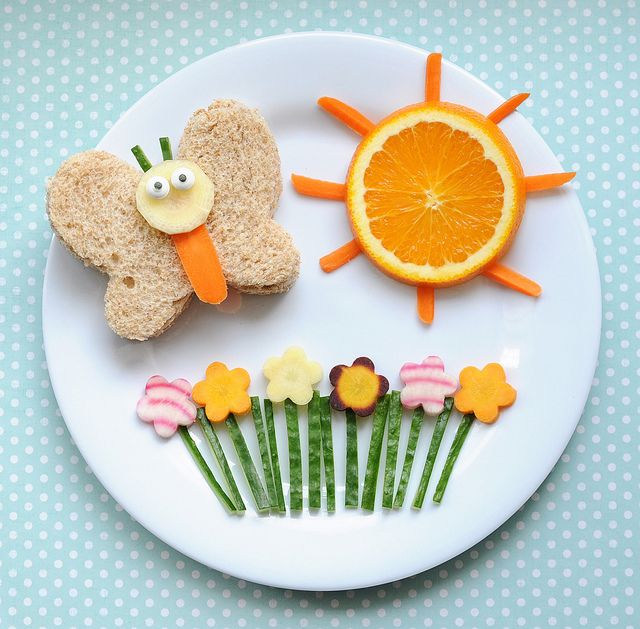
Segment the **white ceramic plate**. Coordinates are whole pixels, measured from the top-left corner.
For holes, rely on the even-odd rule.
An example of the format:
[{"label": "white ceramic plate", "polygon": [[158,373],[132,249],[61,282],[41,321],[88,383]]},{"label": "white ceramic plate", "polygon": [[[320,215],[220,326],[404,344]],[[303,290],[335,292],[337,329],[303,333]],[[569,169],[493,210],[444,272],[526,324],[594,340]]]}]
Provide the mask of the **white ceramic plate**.
[{"label": "white ceramic plate", "polygon": [[[342,181],[358,138],[316,107],[317,97],[328,94],[344,100],[375,120],[402,106],[422,100],[425,51],[395,42],[356,35],[316,33],[270,38],[229,49],[190,65],[151,91],[114,125],[98,146],[135,163],[128,148],[141,143],[153,161],[160,159],[157,137],[168,134],[177,142],[189,113],[217,98],[234,98],[259,108],[272,128],[281,151],[284,191],[276,218],[291,231],[302,252],[301,278],[288,295],[244,298],[242,309],[232,316],[195,302],[170,330],[157,340],[142,343],[122,341],[107,328],[103,316],[104,277],[86,269],[54,240],[46,269],[43,311],[45,346],[50,374],[60,408],[76,444],[106,489],[144,526],[173,547],[207,565],[248,580],[283,587],[321,590],[355,588],[391,581],[426,570],[464,551],[500,526],[530,497],[557,461],[574,430],[589,391],[599,345],[600,289],[593,246],[577,196],[570,187],[529,198],[526,216],[506,262],[541,282],[546,292],[536,301],[481,279],[437,293],[436,323],[427,328],[416,320],[414,290],[380,275],[363,256],[330,276],[319,271],[318,258],[351,238],[342,204],[302,198],[293,193],[287,179],[292,171],[330,180]],[[263,395],[262,361],[297,343],[329,370],[334,365],[367,354],[397,389],[399,366],[436,352],[454,374],[465,365],[501,361],[519,393],[517,403],[493,427],[475,424],[454,471],[443,505],[436,507],[428,499],[422,511],[381,512],[339,511],[333,516],[305,513],[296,517],[257,517],[250,508],[243,519],[226,515],[204,482],[178,437],[164,442],[136,418],[133,410],[147,378],[155,373],[197,381],[213,359],[249,369],[253,379],[251,393]],[[529,174],[563,170],[548,147],[519,113],[502,123]],[[458,67],[444,63],[441,97],[489,113],[503,98]],[[339,504],[343,496],[344,419],[336,416],[334,426]],[[420,440],[408,501],[413,497],[433,425],[429,420]],[[446,434],[428,495],[432,493],[459,419],[454,417]],[[360,468],[363,475],[371,421],[360,420]],[[278,418],[280,457],[286,461],[285,424]],[[251,419],[242,425],[256,452]],[[406,441],[406,416],[401,449]]]}]

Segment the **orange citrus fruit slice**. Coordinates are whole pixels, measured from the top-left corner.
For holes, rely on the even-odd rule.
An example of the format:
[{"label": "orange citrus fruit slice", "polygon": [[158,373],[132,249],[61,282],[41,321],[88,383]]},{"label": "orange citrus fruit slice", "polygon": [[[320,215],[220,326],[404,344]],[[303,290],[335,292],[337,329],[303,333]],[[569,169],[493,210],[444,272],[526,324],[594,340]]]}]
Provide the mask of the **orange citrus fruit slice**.
[{"label": "orange citrus fruit slice", "polygon": [[411,106],[394,113],[375,127],[360,144],[352,160],[347,180],[347,206],[355,237],[361,248],[381,270],[403,282],[418,285],[446,286],[460,283],[479,273],[506,251],[521,221],[526,199],[523,170],[515,152],[506,137],[494,123],[469,108],[444,102],[429,102]]}]

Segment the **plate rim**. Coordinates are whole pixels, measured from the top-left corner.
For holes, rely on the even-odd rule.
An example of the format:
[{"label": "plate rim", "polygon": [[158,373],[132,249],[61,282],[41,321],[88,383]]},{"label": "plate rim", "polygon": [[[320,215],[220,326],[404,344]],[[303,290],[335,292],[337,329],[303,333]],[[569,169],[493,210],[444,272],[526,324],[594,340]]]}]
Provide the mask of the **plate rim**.
[{"label": "plate rim", "polygon": [[[599,306],[596,314],[595,327],[590,354],[591,378],[577,397],[581,410],[574,422],[569,423],[561,437],[557,436],[551,448],[554,456],[549,456],[550,465],[541,467],[538,473],[530,475],[530,479],[522,493],[527,496],[513,508],[491,519],[497,523],[477,533],[458,545],[453,554],[447,552],[447,557],[425,566],[417,571],[399,569],[382,579],[365,580],[356,585],[342,586],[294,585],[271,578],[237,574],[227,566],[214,566],[204,562],[180,544],[170,541],[139,513],[135,505],[123,499],[104,482],[102,475],[93,469],[76,437],[75,431],[65,419],[64,404],[59,401],[56,392],[57,373],[51,369],[48,326],[45,316],[52,283],[50,258],[49,253],[53,247],[65,248],[54,233],[48,250],[44,273],[41,311],[43,334],[43,345],[49,378],[58,408],[75,445],[98,480],[117,503],[122,506],[133,519],[164,543],[191,559],[218,571],[270,587],[308,591],[328,591],[361,589],[412,577],[453,559],[477,544],[503,525],[527,502],[556,466],[568,444],[584,412],[597,366],[601,342],[602,316],[602,289],[597,255],[584,210],[577,216],[582,235],[590,245],[589,260],[590,272],[594,278],[594,288]],[[160,86],[193,66],[209,62],[212,57],[223,57],[240,48],[259,47],[283,40],[335,38],[350,40],[366,40],[390,46],[405,48],[426,56],[429,51],[417,46],[393,39],[361,33],[334,31],[303,31],[264,37],[237,44],[214,52],[185,66],[156,85],[143,95],[110,126],[94,148],[99,149],[105,137],[118,122],[144,106]],[[496,90],[462,67],[443,58],[443,64],[455,67],[469,79],[499,98],[503,98]],[[548,144],[530,123],[525,120],[532,132],[539,136],[543,144]],[[574,190],[578,204],[582,207],[582,203]],[[561,165],[554,154],[555,163]]]}]

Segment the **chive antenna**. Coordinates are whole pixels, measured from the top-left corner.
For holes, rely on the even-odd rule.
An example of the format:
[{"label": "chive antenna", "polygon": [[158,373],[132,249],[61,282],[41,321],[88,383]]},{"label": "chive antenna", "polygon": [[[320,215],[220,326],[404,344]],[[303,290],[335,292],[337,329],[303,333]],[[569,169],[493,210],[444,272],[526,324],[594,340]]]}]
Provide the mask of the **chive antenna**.
[{"label": "chive antenna", "polygon": [[159,140],[163,158],[163,160],[173,160],[171,145],[169,137],[160,137]]},{"label": "chive antenna", "polygon": [[140,145],[137,145],[133,147],[132,146],[131,150],[142,170],[145,172],[152,168],[152,165]]}]

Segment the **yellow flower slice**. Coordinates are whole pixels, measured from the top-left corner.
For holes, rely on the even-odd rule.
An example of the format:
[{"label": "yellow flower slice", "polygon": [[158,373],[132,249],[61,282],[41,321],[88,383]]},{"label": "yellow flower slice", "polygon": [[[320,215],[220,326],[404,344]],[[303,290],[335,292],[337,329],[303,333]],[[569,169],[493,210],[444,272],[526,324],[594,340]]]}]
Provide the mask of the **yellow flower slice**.
[{"label": "yellow flower slice", "polygon": [[308,359],[303,349],[299,347],[289,347],[281,357],[273,357],[268,359],[263,366],[263,373],[269,381],[267,388],[267,397],[273,402],[281,402],[288,398],[298,405],[307,405],[313,396],[313,386],[322,380],[323,370],[319,363]]}]

